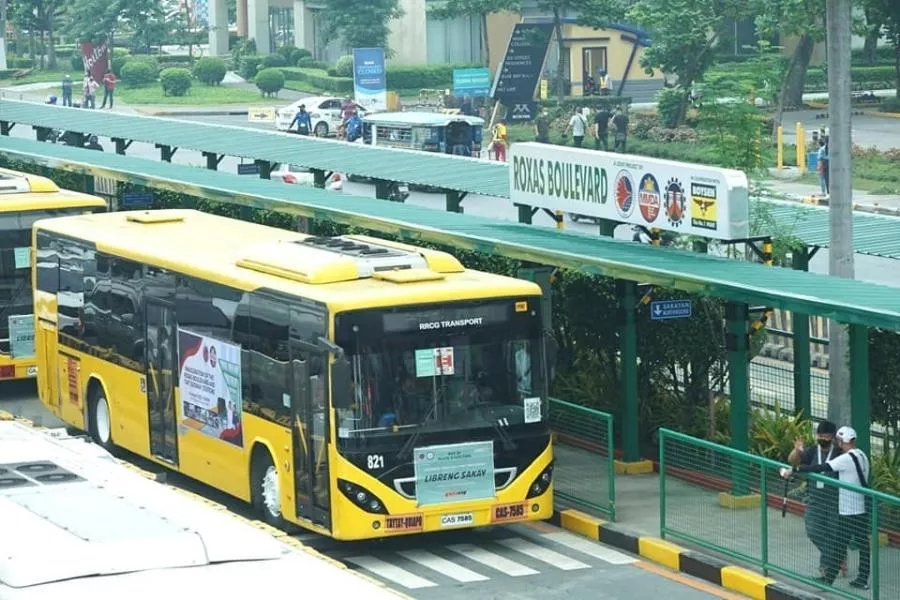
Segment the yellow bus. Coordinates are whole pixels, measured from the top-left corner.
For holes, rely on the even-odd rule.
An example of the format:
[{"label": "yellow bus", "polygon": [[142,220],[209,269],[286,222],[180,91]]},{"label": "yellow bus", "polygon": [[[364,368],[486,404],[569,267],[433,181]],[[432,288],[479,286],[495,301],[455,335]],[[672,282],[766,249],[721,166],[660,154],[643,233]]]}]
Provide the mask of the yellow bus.
[{"label": "yellow bus", "polygon": [[34,351],[34,325],[31,280],[31,225],[38,219],[103,210],[107,207],[103,199],[75,192],[62,190],[46,178],[0,168],[0,381],[35,377],[36,370]]},{"label": "yellow bus", "polygon": [[37,222],[34,231],[39,396],[51,412],[71,426],[87,431],[101,446],[119,446],[253,504],[266,522],[279,528],[294,524],[344,541],[548,518],[552,513],[552,453],[547,415],[547,362],[538,286],[527,281],[467,270],[450,254],[362,236],[315,237],[189,210],[160,210],[58,218]]}]

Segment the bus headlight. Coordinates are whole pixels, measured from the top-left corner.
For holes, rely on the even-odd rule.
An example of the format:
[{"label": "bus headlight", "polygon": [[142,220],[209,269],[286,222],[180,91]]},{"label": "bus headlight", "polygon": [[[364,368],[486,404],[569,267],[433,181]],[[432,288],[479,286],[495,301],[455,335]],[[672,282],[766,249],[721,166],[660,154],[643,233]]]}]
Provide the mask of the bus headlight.
[{"label": "bus headlight", "polygon": [[552,482],[553,462],[540,473],[538,475],[530,485],[526,499],[534,498],[539,496],[546,492]]},{"label": "bus headlight", "polygon": [[388,514],[382,501],[373,494],[364,488],[358,485],[343,479],[338,479],[338,487],[342,494],[364,511],[375,514]]}]

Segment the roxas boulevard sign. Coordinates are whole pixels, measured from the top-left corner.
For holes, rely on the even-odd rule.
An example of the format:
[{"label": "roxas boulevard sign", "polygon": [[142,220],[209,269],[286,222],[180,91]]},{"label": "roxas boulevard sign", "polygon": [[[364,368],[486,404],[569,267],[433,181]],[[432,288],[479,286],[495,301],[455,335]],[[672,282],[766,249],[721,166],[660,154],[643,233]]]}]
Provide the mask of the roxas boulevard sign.
[{"label": "roxas boulevard sign", "polygon": [[510,182],[511,198],[514,203],[550,209],[556,209],[607,220],[723,240],[737,240],[749,237],[748,183],[745,174],[740,171],[620,154],[534,143],[512,144],[510,158]]}]

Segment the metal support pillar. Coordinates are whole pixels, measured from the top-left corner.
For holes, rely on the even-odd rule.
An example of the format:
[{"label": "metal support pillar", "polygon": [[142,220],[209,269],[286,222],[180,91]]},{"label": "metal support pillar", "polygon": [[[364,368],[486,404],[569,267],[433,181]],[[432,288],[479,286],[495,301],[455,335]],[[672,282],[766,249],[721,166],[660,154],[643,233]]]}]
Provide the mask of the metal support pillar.
[{"label": "metal support pillar", "polygon": [[870,448],[871,413],[870,402],[869,371],[869,330],[866,326],[855,324],[850,324],[849,330],[850,375],[851,389],[851,423],[857,434],[857,446],[871,457]]},{"label": "metal support pillar", "polygon": [[554,269],[549,267],[522,267],[517,272],[517,277],[529,281],[536,283],[542,290],[541,308],[542,326],[545,331],[552,331],[552,282]]},{"label": "metal support pillar", "polygon": [[259,167],[259,175],[261,179],[271,179],[271,173],[273,169],[273,166],[271,162],[264,160],[255,160],[255,164]]},{"label": "metal support pillar", "polygon": [[213,152],[204,152],[202,153],[206,160],[206,168],[210,170],[217,170],[219,165],[223,159],[225,155],[219,155]]},{"label": "metal support pillar", "polygon": [[605,219],[601,219],[599,222],[599,235],[606,237],[614,237],[615,230],[619,223],[618,222]]},{"label": "metal support pillar", "polygon": [[327,176],[325,171],[320,169],[310,169],[313,174],[314,184],[315,187],[324,189],[326,185],[327,181]]},{"label": "metal support pillar", "polygon": [[634,281],[617,280],[620,318],[620,334],[621,386],[623,413],[622,427],[623,461],[627,463],[641,461],[639,438],[639,404],[638,395],[636,310],[637,300],[637,285]]},{"label": "metal support pillar", "polygon": [[161,144],[156,144],[156,147],[160,150],[161,154],[161,160],[165,162],[172,162],[172,158],[177,150],[179,148]]},{"label": "metal support pillar", "polygon": [[130,146],[132,144],[132,140],[127,140],[120,138],[111,138],[115,145],[115,150],[116,154],[121,155],[125,155],[127,150]]},{"label": "metal support pillar", "polygon": [[91,174],[83,174],[83,191],[85,194],[94,195],[95,193],[95,177]]},{"label": "metal support pillar", "polygon": [[9,136],[11,131],[15,127],[15,123],[7,121],[0,121],[0,135]]},{"label": "metal support pillar", "polygon": [[375,190],[376,198],[382,200],[389,200],[391,182],[386,180],[377,179],[375,182]]},{"label": "metal support pillar", "polygon": [[449,212],[459,213],[461,214],[465,212],[461,205],[462,201],[467,197],[467,193],[449,189],[445,191],[446,201],[446,211]]},{"label": "metal support pillar", "polygon": [[533,224],[533,216],[537,210],[530,206],[521,204],[516,204],[518,212],[518,222],[522,224]]},{"label": "metal support pillar", "polygon": [[[728,302],[726,306],[726,347],[728,354],[730,401],[731,447],[737,450],[747,451],[749,435],[749,354],[748,307],[746,303]],[[743,496],[749,493],[748,479],[749,473],[747,464],[735,460],[732,464],[732,495]]]},{"label": "metal support pillar", "polygon": [[36,141],[41,142],[45,142],[49,136],[51,130],[47,127],[35,126],[34,128],[36,136]]},{"label": "metal support pillar", "polygon": [[692,243],[692,250],[697,253],[708,254],[708,241],[705,239],[695,239]]},{"label": "metal support pillar", "polygon": [[[805,314],[795,312],[792,319],[793,339],[794,408],[796,414],[800,414],[807,419],[811,418],[811,362],[809,316]],[[795,270],[807,271],[809,262],[809,252],[805,245],[793,253],[792,266]]]}]

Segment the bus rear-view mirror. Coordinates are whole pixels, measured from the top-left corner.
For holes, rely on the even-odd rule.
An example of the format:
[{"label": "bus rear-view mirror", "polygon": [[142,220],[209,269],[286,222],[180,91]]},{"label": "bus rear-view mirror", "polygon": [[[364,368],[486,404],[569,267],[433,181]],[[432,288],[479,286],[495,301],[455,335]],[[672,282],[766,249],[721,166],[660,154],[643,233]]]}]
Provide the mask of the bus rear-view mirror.
[{"label": "bus rear-view mirror", "polygon": [[335,409],[348,409],[352,407],[353,401],[351,368],[349,361],[343,358],[339,358],[333,362],[331,370],[332,380],[332,402]]}]

